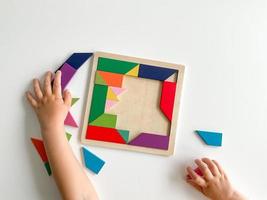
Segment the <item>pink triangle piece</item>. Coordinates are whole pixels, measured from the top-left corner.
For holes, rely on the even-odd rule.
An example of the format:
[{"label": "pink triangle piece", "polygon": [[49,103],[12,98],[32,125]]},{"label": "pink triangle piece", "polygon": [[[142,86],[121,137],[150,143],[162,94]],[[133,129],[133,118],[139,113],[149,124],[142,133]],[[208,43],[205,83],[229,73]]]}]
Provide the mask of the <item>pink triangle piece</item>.
[{"label": "pink triangle piece", "polygon": [[70,113],[69,111],[67,115],[67,116],[64,122],[64,124],[70,126],[74,127],[78,127],[78,126],[74,119]]},{"label": "pink triangle piece", "polygon": [[125,88],[115,87],[111,87],[112,90],[117,96],[126,91],[126,89]]},{"label": "pink triangle piece", "polygon": [[110,100],[106,100],[105,111],[109,111],[117,102],[117,101]]}]

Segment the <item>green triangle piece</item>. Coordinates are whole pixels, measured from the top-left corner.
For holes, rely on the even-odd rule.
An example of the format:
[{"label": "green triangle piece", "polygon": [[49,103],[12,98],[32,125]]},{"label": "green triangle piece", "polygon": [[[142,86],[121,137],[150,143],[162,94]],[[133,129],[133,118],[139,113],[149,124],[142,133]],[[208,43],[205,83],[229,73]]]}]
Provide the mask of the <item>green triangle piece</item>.
[{"label": "green triangle piece", "polygon": [[68,141],[70,141],[70,140],[72,136],[70,133],[67,132],[65,133]]},{"label": "green triangle piece", "polygon": [[103,127],[114,128],[116,127],[117,115],[109,114],[103,113],[105,114],[103,114],[93,121],[94,122],[89,123],[90,125],[99,126]]},{"label": "green triangle piece", "polygon": [[49,176],[51,176],[52,173],[49,162],[45,162],[47,163],[44,163],[46,170]]},{"label": "green triangle piece", "polygon": [[98,72],[99,71],[96,71],[95,82],[95,84],[106,85],[107,85],[107,84],[103,78]]},{"label": "green triangle piece", "polygon": [[71,105],[72,106],[80,99],[78,98],[72,98]]},{"label": "green triangle piece", "polygon": [[129,131],[127,130],[118,130],[118,131],[122,137],[125,141],[127,143],[128,143],[129,137]]}]

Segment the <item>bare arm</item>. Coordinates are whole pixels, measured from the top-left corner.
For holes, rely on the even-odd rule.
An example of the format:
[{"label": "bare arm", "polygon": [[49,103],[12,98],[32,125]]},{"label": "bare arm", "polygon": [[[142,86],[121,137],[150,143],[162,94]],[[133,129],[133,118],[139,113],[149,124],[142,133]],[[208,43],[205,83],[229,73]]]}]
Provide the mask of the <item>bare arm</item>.
[{"label": "bare arm", "polygon": [[41,88],[39,80],[35,79],[33,81],[33,86],[35,95],[28,91],[26,95],[29,102],[35,111],[39,121],[49,161],[53,174],[55,180],[63,198],[67,200],[97,200],[98,198],[93,186],[83,170],[82,167],[76,159],[65,136],[64,124],[64,120],[67,114],[71,104],[71,93],[65,90],[62,97],[61,89],[61,72],[57,71],[52,89],[51,84],[51,72],[46,73],[43,88]]},{"label": "bare arm", "polygon": [[246,200],[246,198],[241,194],[233,188],[227,176],[222,168],[219,164],[219,163],[214,160],[211,160],[207,158],[202,158],[204,159],[196,159],[195,162],[200,170],[202,175],[197,174],[191,167],[187,167],[188,176],[187,177],[187,182],[200,192],[206,196],[208,198],[212,200]]}]

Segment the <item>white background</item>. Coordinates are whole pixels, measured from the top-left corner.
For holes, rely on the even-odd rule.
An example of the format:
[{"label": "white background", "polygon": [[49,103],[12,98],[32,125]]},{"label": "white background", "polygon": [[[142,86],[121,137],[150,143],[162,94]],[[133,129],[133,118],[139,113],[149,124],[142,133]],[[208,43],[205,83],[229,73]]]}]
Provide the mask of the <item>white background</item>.
[{"label": "white background", "polygon": [[[182,200],[205,199],[184,182],[185,165],[192,165],[194,158],[205,156],[217,159],[224,167],[236,187],[252,199],[262,200],[267,198],[266,182],[267,176],[267,61],[266,57],[267,47],[267,4],[265,0],[228,0],[223,1],[205,0],[199,1],[195,0],[136,0],[132,1],[122,0],[107,1],[99,0],[91,1],[87,0],[0,0],[0,87],[1,91],[0,138],[0,155],[1,159],[0,192],[1,199],[53,200],[61,199],[53,179],[47,176],[46,172],[30,141],[31,136],[40,137],[38,124],[33,112],[25,100],[24,93],[29,87],[33,77],[41,77],[47,69],[54,71],[72,52],[81,52],[104,51],[177,63],[185,64],[186,68],[178,130],[175,155],[169,158],[138,153],[94,147],[89,148],[107,162],[99,176],[93,176],[89,171],[88,176],[92,179],[101,199],[106,200]],[[82,99],[71,109],[75,117],[80,124],[83,107],[85,102],[84,95],[87,87],[88,65],[84,65],[68,86],[73,95]],[[204,145],[194,133],[196,129],[223,131],[223,148],[212,148]],[[66,128],[73,134],[71,145],[78,159],[80,159],[79,129]]]}]

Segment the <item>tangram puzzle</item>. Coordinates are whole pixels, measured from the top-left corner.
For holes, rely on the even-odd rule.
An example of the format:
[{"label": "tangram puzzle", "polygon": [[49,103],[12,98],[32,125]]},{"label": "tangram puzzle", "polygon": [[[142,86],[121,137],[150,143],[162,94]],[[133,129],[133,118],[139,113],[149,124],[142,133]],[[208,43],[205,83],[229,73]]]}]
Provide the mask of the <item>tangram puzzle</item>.
[{"label": "tangram puzzle", "polygon": [[94,53],[87,103],[84,118],[82,134],[82,142],[86,144],[92,144],[107,147],[138,151],[143,152],[164,155],[169,155],[173,154],[181,92],[184,72],[184,66],[180,65],[143,59],[100,52]]}]

